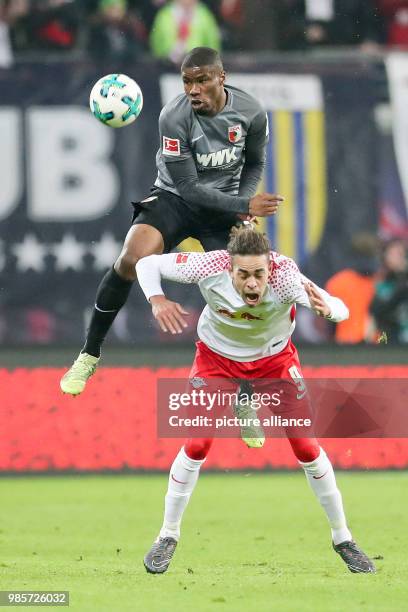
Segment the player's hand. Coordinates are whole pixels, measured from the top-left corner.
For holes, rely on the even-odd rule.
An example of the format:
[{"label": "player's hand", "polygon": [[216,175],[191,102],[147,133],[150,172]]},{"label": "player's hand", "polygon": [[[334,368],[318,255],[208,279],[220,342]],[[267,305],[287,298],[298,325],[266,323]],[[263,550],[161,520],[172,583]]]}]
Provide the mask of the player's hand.
[{"label": "player's hand", "polygon": [[303,282],[306,293],[308,294],[309,301],[312,308],[318,316],[321,316],[326,318],[330,316],[331,312],[330,308],[325,301],[320,293],[312,283]]},{"label": "player's hand", "polygon": [[152,312],[154,317],[158,322],[161,329],[165,332],[169,331],[173,334],[182,333],[183,328],[187,328],[187,324],[184,319],[184,316],[189,314],[180,304],[167,299],[164,295],[159,295],[150,297],[150,302],[152,306]]},{"label": "player's hand", "polygon": [[249,202],[249,215],[254,216],[265,217],[273,215],[277,212],[279,205],[284,201],[283,197],[275,194],[263,193],[262,194],[258,194],[251,198]]}]

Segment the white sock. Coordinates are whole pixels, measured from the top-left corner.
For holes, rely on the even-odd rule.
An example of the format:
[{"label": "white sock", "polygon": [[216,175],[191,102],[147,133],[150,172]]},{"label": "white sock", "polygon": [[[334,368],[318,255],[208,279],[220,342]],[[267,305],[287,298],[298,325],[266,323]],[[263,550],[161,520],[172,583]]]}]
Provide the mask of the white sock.
[{"label": "white sock", "polygon": [[188,457],[182,447],[175,459],[170,470],[167,494],[165,498],[165,508],[163,524],[160,533],[160,537],[172,537],[179,541],[180,533],[180,527],[182,516],[198,479],[200,467],[205,460],[195,460]]},{"label": "white sock", "polygon": [[344,512],[341,494],[337,487],[333,467],[324,450],[320,447],[320,454],[314,461],[307,463],[299,462],[305,472],[308,481],[326,514],[331,528],[332,537],[334,544],[338,544],[344,541],[351,540],[352,536],[347,526],[346,520]]}]

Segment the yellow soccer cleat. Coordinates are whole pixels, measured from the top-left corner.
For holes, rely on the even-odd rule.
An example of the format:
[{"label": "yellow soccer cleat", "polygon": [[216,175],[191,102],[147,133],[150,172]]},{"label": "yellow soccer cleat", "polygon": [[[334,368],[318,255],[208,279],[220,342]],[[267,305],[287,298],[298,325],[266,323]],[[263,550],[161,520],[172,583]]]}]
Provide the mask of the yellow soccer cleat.
[{"label": "yellow soccer cleat", "polygon": [[92,356],[87,353],[80,353],[74,363],[61,379],[60,383],[60,387],[63,393],[70,394],[74,396],[79,395],[84,389],[88,380],[94,373],[100,358]]},{"label": "yellow soccer cleat", "polygon": [[257,412],[252,407],[246,403],[238,403],[233,407],[234,415],[240,420],[241,437],[244,443],[250,448],[262,448],[265,441],[264,431],[261,425],[253,422],[258,419],[259,421]]}]

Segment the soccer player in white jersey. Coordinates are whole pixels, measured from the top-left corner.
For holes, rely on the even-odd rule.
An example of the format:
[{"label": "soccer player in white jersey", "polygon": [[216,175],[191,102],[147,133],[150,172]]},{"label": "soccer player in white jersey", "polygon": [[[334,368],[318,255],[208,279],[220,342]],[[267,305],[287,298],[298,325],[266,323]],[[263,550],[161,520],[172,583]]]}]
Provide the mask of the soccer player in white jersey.
[{"label": "soccer player in white jersey", "polygon": [[60,381],[62,392],[74,395],[80,394],[96,368],[100,358],[101,346],[116,316],[125,303],[136,278],[135,265],[140,258],[155,253],[167,253],[189,236],[198,239],[205,251],[225,248],[231,228],[241,217],[252,216],[266,217],[274,214],[283,198],[273,194],[264,193],[255,195],[264,167],[268,130],[266,113],[257,100],[245,91],[228,85],[220,56],[213,48],[199,47],[188,52],[181,67],[181,76],[184,86],[184,92],[166,104],[160,115],[159,126],[160,146],[156,156],[157,176],[149,197],[135,203],[132,225],[128,232],[121,252],[113,267],[105,274],[97,290],[95,303],[84,346],[77,359]]},{"label": "soccer player in white jersey", "polygon": [[[338,323],[348,317],[348,309],[341,300],[330,295],[303,276],[292,259],[272,251],[265,235],[244,227],[234,232],[226,250],[203,253],[152,255],[139,261],[136,267],[139,283],[152,306],[153,314],[164,332],[182,333],[186,313],[181,305],[166,299],[161,286],[161,278],[187,283],[197,283],[207,304],[199,318],[197,350],[189,379],[247,379],[255,386],[257,379],[290,379],[294,367],[298,376],[302,376],[297,351],[290,338],[294,329],[296,303],[311,309],[318,315]],[[347,525],[341,497],[330,460],[315,438],[292,437],[286,429],[288,439],[312,489],[326,513],[330,526],[333,547],[353,573],[375,573],[374,564],[354,541]],[[162,529],[144,560],[147,572],[162,573],[167,570],[180,536],[181,519],[197,481],[200,469],[211,447],[212,438],[190,438],[182,447],[171,466]],[[288,401],[296,409],[296,393]]]}]

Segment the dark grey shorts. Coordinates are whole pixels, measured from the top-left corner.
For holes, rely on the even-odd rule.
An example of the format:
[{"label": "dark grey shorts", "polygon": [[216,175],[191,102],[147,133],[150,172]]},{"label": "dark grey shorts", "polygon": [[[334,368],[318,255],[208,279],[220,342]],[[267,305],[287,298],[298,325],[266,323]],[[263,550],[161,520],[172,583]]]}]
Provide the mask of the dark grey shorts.
[{"label": "dark grey shorts", "polygon": [[145,224],[155,227],[162,234],[164,242],[164,252],[169,252],[185,239],[191,237],[199,240],[205,251],[224,249],[227,245],[231,228],[238,223],[236,213],[219,213],[206,209],[195,210],[180,197],[170,192],[159,189],[154,189],[149,197],[139,202],[132,203],[134,210],[132,221],[132,225]]}]

